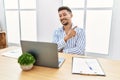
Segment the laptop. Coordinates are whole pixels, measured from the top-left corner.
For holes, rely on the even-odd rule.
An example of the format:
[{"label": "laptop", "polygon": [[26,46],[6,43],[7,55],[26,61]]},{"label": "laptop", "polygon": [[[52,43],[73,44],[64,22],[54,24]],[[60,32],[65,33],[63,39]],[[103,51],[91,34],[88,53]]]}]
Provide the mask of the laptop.
[{"label": "laptop", "polygon": [[22,52],[25,53],[23,52],[28,52],[34,56],[36,60],[35,65],[40,66],[44,66],[49,67],[58,68],[62,65],[65,60],[64,58],[58,58],[58,53],[57,44],[56,43],[42,42],[28,41],[21,40],[21,44]]}]

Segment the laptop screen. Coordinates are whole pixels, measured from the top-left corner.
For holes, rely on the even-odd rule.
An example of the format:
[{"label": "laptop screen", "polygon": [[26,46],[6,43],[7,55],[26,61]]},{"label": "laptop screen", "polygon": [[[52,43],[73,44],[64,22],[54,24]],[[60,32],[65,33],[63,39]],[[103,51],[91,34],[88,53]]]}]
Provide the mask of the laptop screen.
[{"label": "laptop screen", "polygon": [[41,42],[29,41],[25,41],[21,40],[21,44],[22,52],[25,53],[23,52],[28,52],[34,56],[36,60],[35,65],[41,66],[52,67],[58,68],[59,66],[58,55],[57,44],[55,43]]}]

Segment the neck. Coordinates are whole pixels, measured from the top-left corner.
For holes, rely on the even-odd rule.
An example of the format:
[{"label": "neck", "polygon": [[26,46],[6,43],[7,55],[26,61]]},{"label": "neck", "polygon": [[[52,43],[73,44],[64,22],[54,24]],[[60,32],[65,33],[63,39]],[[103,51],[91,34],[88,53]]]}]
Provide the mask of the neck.
[{"label": "neck", "polygon": [[70,30],[72,26],[72,24],[69,24],[64,26],[63,27],[65,31],[67,30]]}]

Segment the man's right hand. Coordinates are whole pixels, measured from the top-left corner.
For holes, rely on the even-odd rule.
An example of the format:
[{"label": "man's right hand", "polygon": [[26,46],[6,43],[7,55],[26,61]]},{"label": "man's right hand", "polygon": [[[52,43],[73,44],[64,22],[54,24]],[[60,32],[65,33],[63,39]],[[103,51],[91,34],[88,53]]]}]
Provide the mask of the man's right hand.
[{"label": "man's right hand", "polygon": [[75,37],[76,33],[76,31],[74,29],[78,26],[73,27],[75,28],[70,29],[66,36],[64,38],[65,42],[67,42],[67,40],[73,37]]}]

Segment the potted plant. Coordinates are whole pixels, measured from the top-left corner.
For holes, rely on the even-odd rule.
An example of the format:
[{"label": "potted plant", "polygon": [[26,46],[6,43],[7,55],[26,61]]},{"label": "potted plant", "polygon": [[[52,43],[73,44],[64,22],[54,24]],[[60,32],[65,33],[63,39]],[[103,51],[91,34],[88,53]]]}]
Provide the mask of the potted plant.
[{"label": "potted plant", "polygon": [[26,52],[24,53],[18,58],[18,62],[23,70],[28,70],[32,69],[34,62],[35,64],[35,60],[34,55],[33,57],[30,53]]}]

